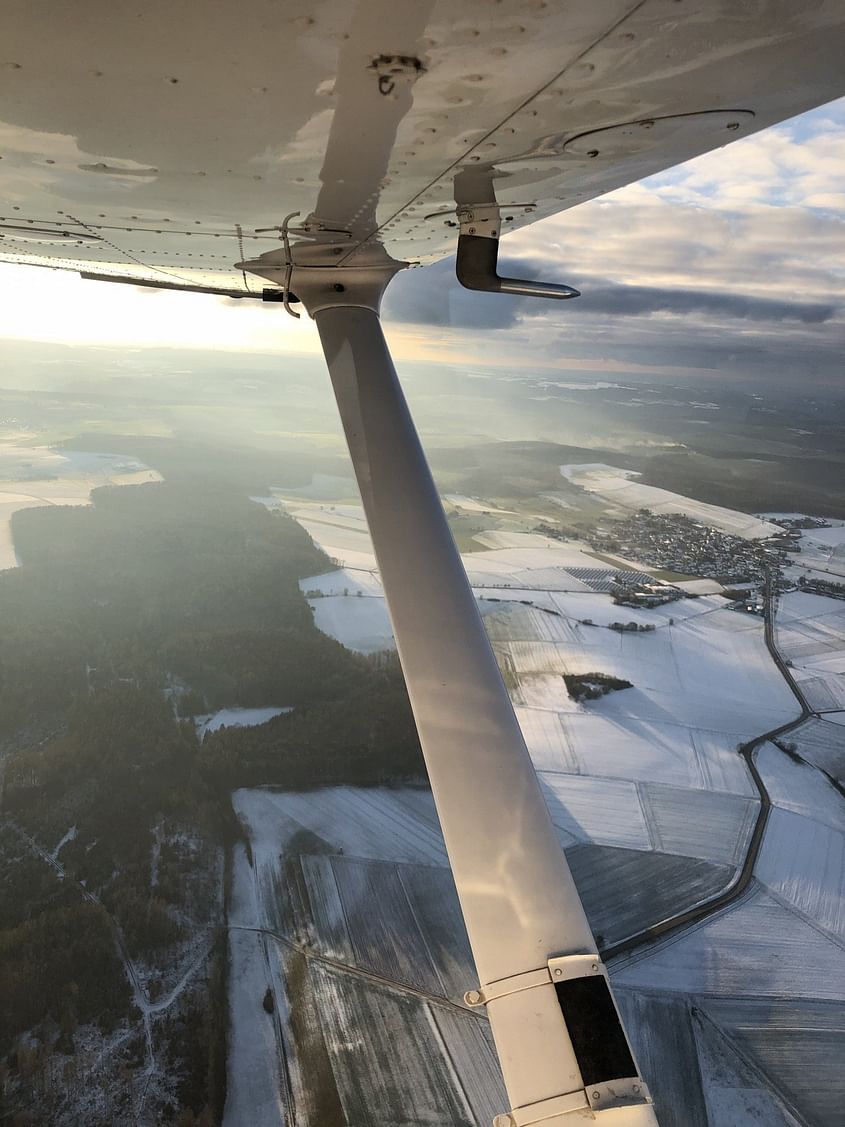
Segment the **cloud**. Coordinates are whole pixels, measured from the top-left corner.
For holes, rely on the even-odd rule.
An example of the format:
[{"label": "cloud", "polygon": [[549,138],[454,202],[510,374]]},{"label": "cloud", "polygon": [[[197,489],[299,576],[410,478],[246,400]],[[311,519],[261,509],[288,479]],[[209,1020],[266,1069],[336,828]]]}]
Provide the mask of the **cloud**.
[{"label": "cloud", "polygon": [[681,315],[704,313],[731,319],[776,322],[795,320],[808,324],[817,324],[828,321],[835,316],[837,308],[834,304],[795,302],[748,295],[681,288],[677,289],[634,285],[621,285],[605,280],[584,279],[578,283],[582,288],[582,298],[575,312],[642,316],[660,312]]},{"label": "cloud", "polygon": [[672,376],[681,368],[784,382],[796,378],[841,386],[845,348],[845,215],[842,170],[845,166],[845,105],[842,101],[524,229],[505,238],[500,251],[501,273],[568,283],[582,290],[583,297],[566,303],[469,293],[457,286],[452,259],[396,278],[385,300],[385,317],[417,328],[420,339],[437,340],[442,354],[449,349],[492,365],[518,365],[526,371],[571,361],[619,371],[643,367]]},{"label": "cloud", "polygon": [[518,324],[522,301],[500,295],[471,292],[461,287],[455,277],[454,259],[450,258],[420,270],[408,271],[396,277],[386,293],[383,310],[386,319],[406,324],[441,326],[472,330],[506,329]]},{"label": "cloud", "polygon": [[[835,318],[839,307],[833,302],[810,302],[737,293],[680,287],[621,284],[610,279],[580,276],[570,280],[581,290],[581,298],[567,307],[566,313],[585,315],[649,316],[658,312],[679,316],[702,313],[730,319],[773,322],[798,321],[807,324],[819,324]],[[541,304],[536,299],[493,295],[469,294],[462,290],[454,276],[454,259],[430,267],[425,274],[389,291],[385,304],[385,316],[397,322],[458,328],[510,328]],[[508,260],[507,269],[519,278],[548,278],[548,263],[524,258]]]},{"label": "cloud", "polygon": [[738,202],[753,201],[782,206],[800,206],[843,213],[842,170],[845,165],[845,98],[769,129],[645,180],[640,186],[662,198],[711,208],[730,207]]}]

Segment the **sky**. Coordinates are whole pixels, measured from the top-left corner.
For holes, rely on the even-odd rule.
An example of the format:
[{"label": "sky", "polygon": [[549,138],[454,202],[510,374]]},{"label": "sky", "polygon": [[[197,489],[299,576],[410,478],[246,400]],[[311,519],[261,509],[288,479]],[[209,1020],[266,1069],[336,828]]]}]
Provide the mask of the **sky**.
[{"label": "sky", "polygon": [[[457,286],[452,259],[398,276],[386,294],[383,317],[396,359],[477,367],[651,375],[668,378],[724,378],[841,389],[845,337],[845,101],[841,100],[513,234],[502,241],[499,269],[505,273],[565,282],[581,289],[583,297],[565,304],[470,293]],[[316,331],[306,316],[294,323],[276,306],[248,305],[202,295],[174,294],[83,281],[72,275],[0,264],[0,338],[135,347],[142,345],[314,354],[320,351]]]}]

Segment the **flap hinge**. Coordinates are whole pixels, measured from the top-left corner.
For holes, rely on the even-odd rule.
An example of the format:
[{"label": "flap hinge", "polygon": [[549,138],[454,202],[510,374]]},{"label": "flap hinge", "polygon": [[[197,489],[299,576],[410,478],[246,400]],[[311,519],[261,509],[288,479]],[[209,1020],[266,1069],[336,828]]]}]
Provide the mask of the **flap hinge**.
[{"label": "flap hinge", "polygon": [[599,974],[607,974],[599,955],[595,953],[570,955],[551,958],[546,966],[525,972],[481,986],[478,990],[472,990],[465,993],[464,1000],[467,1005],[473,1007],[482,1006],[498,998],[532,988]]}]

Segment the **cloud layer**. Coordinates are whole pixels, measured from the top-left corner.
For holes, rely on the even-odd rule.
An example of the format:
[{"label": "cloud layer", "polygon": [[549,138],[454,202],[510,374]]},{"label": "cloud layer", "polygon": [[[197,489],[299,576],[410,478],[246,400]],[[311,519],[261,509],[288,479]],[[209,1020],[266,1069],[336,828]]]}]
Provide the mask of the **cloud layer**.
[{"label": "cloud layer", "polygon": [[502,273],[567,282],[582,290],[583,297],[566,304],[470,293],[457,286],[452,260],[398,277],[387,296],[385,318],[416,328],[419,335],[484,362],[544,366],[590,361],[593,366],[618,371],[640,365],[671,376],[684,368],[777,382],[799,379],[842,387],[845,334],[845,104],[844,100],[526,229],[502,241]]}]

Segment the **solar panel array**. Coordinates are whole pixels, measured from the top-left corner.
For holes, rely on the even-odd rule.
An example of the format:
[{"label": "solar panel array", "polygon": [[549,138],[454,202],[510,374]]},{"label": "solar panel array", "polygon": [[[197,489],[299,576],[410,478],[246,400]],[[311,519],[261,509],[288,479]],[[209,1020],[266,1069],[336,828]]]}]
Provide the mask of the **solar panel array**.
[{"label": "solar panel array", "polygon": [[565,569],[568,574],[586,584],[594,591],[600,593],[610,593],[614,586],[622,585],[633,588],[638,586],[642,581],[642,573],[629,569],[592,568],[570,567]]}]

